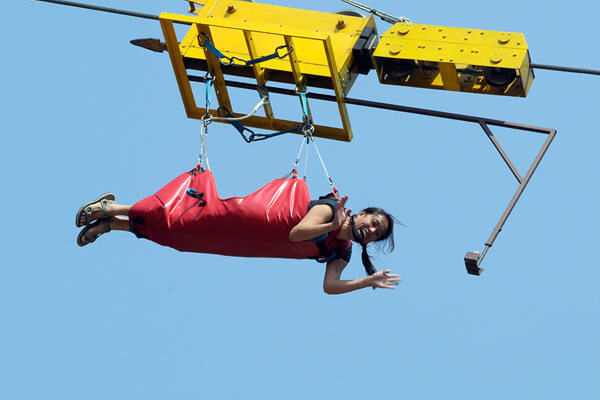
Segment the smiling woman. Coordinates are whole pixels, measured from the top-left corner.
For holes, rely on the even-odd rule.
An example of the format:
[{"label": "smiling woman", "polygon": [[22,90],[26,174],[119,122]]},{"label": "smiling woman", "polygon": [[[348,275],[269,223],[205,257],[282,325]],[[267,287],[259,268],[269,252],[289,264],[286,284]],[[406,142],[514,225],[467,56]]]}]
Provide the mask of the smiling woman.
[{"label": "smiling woman", "polygon": [[[101,235],[112,230],[131,231],[139,238],[145,238],[181,251],[248,257],[263,257],[313,259],[327,264],[323,288],[326,293],[339,294],[367,287],[394,288],[401,279],[388,270],[376,271],[367,254],[367,244],[373,242],[387,243],[390,250],[394,248],[393,237],[394,217],[379,208],[368,208],[351,217],[351,209],[344,209],[348,196],[338,199],[333,193],[311,202],[305,180],[296,178],[277,179],[245,197],[219,198],[212,173],[198,166],[192,170],[180,175],[156,193],[132,205],[117,204],[114,194],[108,193],[82,206],[76,214],[76,225],[83,228],[77,238],[78,245],[84,246],[93,242]],[[341,280],[341,273],[350,260],[352,240],[363,246],[362,261],[369,276],[353,280]]]},{"label": "smiling woman", "polygon": [[377,272],[371,261],[367,251],[367,244],[373,242],[387,243],[389,252],[394,249],[393,229],[395,218],[380,208],[372,207],[365,209],[354,215],[350,215],[351,209],[345,210],[344,206],[349,196],[344,196],[339,202],[333,193],[311,202],[308,208],[308,212],[298,224],[291,229],[289,237],[292,241],[315,240],[314,238],[323,233],[324,237],[334,236],[339,240],[352,240],[362,245],[362,262],[369,277],[351,281],[341,280],[341,273],[350,260],[351,252],[351,246],[347,248],[346,252],[336,257],[331,258],[327,264],[326,273],[324,281],[324,291],[329,294],[336,294],[348,292],[368,286],[386,288],[392,288],[399,283],[400,279],[398,275],[392,274],[387,270]]}]

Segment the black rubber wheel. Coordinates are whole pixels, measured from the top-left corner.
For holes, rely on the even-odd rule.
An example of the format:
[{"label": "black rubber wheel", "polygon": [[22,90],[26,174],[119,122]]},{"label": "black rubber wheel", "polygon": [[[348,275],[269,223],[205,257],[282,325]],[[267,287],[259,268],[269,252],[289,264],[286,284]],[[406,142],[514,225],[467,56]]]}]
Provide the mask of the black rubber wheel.
[{"label": "black rubber wheel", "polygon": [[514,81],[516,77],[516,71],[513,69],[493,67],[485,67],[483,72],[486,81],[490,86],[500,88],[504,88]]},{"label": "black rubber wheel", "polygon": [[392,81],[402,80],[412,74],[416,66],[414,60],[398,59],[386,59],[386,61],[383,65],[383,73],[387,75],[387,80],[394,80]]}]

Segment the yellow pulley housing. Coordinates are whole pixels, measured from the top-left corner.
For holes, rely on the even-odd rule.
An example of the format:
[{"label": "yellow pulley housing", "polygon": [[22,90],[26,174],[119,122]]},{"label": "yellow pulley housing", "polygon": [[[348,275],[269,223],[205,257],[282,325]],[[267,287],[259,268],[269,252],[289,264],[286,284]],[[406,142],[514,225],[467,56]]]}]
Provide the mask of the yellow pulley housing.
[{"label": "yellow pulley housing", "polygon": [[530,63],[530,57],[524,35],[520,33],[504,32],[403,23],[397,23],[381,36],[381,41],[373,54],[380,83],[388,84],[479,93],[525,97],[532,83],[534,76]]}]

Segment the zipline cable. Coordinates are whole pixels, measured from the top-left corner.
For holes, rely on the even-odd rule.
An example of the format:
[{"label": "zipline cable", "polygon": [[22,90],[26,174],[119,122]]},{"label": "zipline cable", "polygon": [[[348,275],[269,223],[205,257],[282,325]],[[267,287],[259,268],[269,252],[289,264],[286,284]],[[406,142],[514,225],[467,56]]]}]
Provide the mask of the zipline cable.
[{"label": "zipline cable", "polygon": [[582,68],[566,67],[553,65],[537,64],[531,63],[531,67],[535,69],[542,69],[556,71],[564,72],[579,73],[585,74],[600,75],[600,70],[586,69]]},{"label": "zipline cable", "polygon": [[156,20],[159,21],[159,16],[157,15],[143,13],[100,6],[69,1],[63,0],[35,0],[38,1],[52,3],[69,6],[82,8],[111,13],[118,14],[140,18]]},{"label": "zipline cable", "polygon": [[[137,12],[100,6],[64,0],[34,0],[37,1],[51,3],[93,10],[141,18],[155,20],[159,21],[160,19],[158,15]],[[532,62],[531,67],[535,69],[541,69],[564,72],[600,75],[600,70],[589,69],[569,67],[540,64],[533,64]],[[188,23],[173,21],[176,23],[187,25],[191,25]]]}]

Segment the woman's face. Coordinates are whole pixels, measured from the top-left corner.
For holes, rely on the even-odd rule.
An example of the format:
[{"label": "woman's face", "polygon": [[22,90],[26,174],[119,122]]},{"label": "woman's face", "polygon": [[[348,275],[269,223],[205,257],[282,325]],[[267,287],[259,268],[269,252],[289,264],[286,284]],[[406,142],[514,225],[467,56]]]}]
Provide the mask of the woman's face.
[{"label": "woman's face", "polygon": [[356,215],[354,219],[355,225],[359,236],[364,244],[372,242],[382,237],[388,228],[388,221],[386,216],[379,214],[368,214],[364,211],[362,211]]}]

